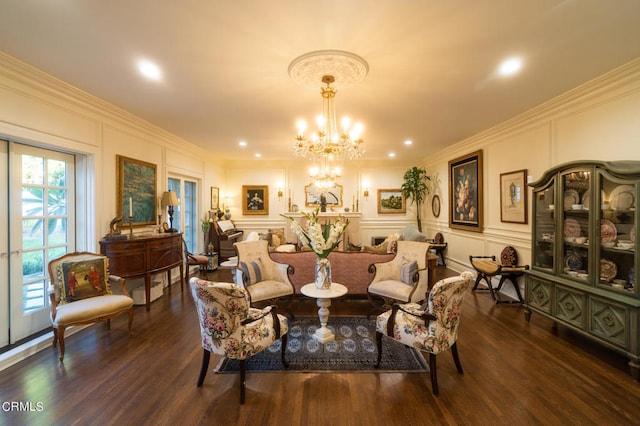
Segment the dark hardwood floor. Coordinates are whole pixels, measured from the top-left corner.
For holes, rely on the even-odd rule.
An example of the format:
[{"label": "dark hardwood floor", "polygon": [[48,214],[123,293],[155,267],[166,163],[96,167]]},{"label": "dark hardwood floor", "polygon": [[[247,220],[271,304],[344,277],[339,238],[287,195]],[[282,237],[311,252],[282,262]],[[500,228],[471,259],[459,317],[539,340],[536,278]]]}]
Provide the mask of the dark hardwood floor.
[{"label": "dark hardwood floor", "polygon": [[[440,397],[432,395],[428,373],[247,373],[247,403],[239,405],[239,375],[208,373],[202,389],[196,387],[202,352],[197,321],[190,293],[175,285],[153,304],[149,312],[142,306],[135,308],[134,337],[127,335],[126,315],[113,319],[110,333],[103,325],[93,326],[68,338],[64,365],[59,363],[57,350],[46,349],[0,373],[0,424],[15,425],[108,425],[170,424],[271,425],[456,425],[460,424],[477,425],[619,425],[640,424],[640,384],[630,378],[626,358],[592,343],[562,327],[552,332],[552,322],[534,314],[530,323],[524,321],[522,307],[493,305],[487,293],[470,293],[466,296],[458,344],[460,357],[465,373],[459,376],[449,352],[438,357]],[[366,314],[370,308],[367,302],[358,300],[336,300],[330,308],[332,315]],[[301,297],[294,307],[295,314],[316,314],[315,302]],[[215,273],[215,279],[229,281],[229,271],[222,270]],[[26,411],[11,411],[11,403],[21,402]],[[438,276],[452,275],[451,271],[439,267]],[[219,358],[213,356],[210,366],[215,366]]]}]

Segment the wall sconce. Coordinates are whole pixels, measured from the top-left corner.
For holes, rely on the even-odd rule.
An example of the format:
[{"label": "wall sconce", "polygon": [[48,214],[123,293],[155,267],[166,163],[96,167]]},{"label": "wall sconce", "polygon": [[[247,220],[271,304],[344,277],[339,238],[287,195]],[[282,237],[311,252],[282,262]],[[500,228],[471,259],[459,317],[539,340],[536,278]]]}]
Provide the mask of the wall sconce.
[{"label": "wall sconce", "polygon": [[283,196],[283,191],[282,187],[279,187],[277,193],[278,198],[281,199]]},{"label": "wall sconce", "polygon": [[363,193],[364,197],[368,197],[369,195],[369,190],[366,186],[363,191]]}]

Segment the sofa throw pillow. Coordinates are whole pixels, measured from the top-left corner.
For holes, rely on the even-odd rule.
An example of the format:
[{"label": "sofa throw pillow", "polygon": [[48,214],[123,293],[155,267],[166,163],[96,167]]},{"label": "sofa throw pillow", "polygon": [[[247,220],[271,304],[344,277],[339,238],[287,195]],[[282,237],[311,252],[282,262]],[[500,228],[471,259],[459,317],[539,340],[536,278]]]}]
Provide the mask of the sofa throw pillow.
[{"label": "sofa throw pillow", "polygon": [[418,272],[418,266],[417,261],[410,262],[405,259],[401,265],[400,276],[400,280],[404,283],[410,285],[414,285],[413,279],[414,275]]},{"label": "sofa throw pillow", "polygon": [[79,261],[62,262],[58,267],[58,282],[60,285],[61,294],[60,303],[70,302],[111,293],[108,281],[108,258],[99,256]]},{"label": "sofa throw pillow", "polygon": [[240,267],[247,281],[247,284],[250,285],[263,280],[263,265],[260,258],[254,261],[246,262],[240,262]]}]

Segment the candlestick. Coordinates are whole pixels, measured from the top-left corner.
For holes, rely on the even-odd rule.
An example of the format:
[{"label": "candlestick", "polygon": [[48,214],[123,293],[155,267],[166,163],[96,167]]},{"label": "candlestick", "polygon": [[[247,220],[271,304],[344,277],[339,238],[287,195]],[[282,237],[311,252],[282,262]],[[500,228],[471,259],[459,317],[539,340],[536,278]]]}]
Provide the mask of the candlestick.
[{"label": "candlestick", "polygon": [[135,237],[133,233],[133,217],[131,214],[129,217],[129,224],[130,230],[129,239],[134,239]]},{"label": "candlestick", "polygon": [[132,205],[132,199],[130,196],[129,201],[129,217],[132,217],[133,216]]}]

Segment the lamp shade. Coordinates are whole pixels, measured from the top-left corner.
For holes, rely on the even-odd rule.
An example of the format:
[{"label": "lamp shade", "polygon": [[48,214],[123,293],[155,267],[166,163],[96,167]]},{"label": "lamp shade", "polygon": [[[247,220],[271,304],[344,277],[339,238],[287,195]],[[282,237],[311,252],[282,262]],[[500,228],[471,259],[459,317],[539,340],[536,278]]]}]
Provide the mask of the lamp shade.
[{"label": "lamp shade", "polygon": [[175,192],[169,191],[167,191],[163,193],[161,201],[161,206],[164,207],[171,206],[175,206],[179,204],[177,197]]}]

